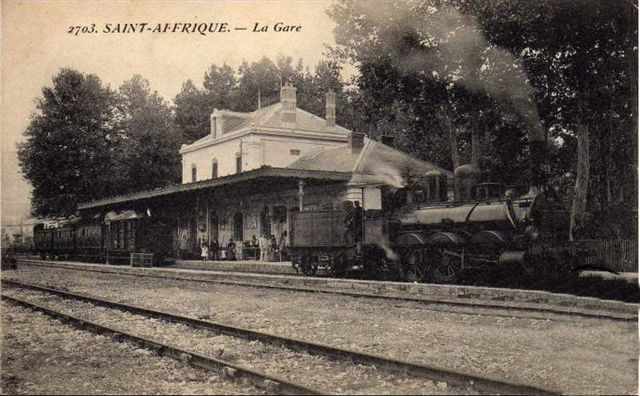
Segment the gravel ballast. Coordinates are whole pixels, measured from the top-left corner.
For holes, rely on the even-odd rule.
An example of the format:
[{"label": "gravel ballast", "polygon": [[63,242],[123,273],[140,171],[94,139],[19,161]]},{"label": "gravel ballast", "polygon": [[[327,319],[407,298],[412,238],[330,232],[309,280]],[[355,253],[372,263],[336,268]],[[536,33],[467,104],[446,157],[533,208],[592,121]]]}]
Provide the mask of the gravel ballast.
[{"label": "gravel ballast", "polygon": [[404,375],[392,374],[379,371],[374,367],[330,360],[326,358],[293,351],[283,348],[229,336],[216,334],[208,330],[194,329],[187,325],[172,323],[77,301],[70,300],[40,292],[18,289],[8,289],[3,293],[13,296],[122,331],[148,338],[189,351],[195,352],[285,378],[299,384],[328,393],[370,394],[469,394],[473,390],[450,388],[447,384]]},{"label": "gravel ballast", "polygon": [[594,319],[568,318],[548,320],[491,316],[485,312],[481,315],[430,311],[416,304],[260,289],[93,273],[26,266],[2,275],[25,281],[66,288],[127,303],[143,305],[181,314],[308,340],[466,372],[494,377],[571,394],[633,394],[637,392],[637,369],[638,365],[637,324]]},{"label": "gravel ballast", "polygon": [[2,394],[219,394],[254,394],[262,392],[253,386],[243,385],[227,380],[213,372],[191,367],[170,358],[160,357],[129,343],[116,343],[109,337],[78,330],[43,314],[2,302]]}]

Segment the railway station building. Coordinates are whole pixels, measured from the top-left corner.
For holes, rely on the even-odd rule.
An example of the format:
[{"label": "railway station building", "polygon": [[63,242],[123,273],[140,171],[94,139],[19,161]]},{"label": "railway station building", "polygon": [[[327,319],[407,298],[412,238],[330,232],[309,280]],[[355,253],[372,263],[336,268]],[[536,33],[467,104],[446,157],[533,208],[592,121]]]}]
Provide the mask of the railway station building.
[{"label": "railway station building", "polygon": [[403,174],[408,170],[415,175],[436,172],[451,177],[451,172],[415,158],[335,123],[336,106],[334,93],[327,92],[325,119],[296,107],[296,88],[286,84],[281,90],[281,102],[246,113],[213,109],[210,119],[211,131],[208,135],[180,149],[182,160],[182,184],[84,203],[78,207],[85,217],[103,218],[110,230],[107,245],[115,248],[125,246],[133,226],[118,226],[118,219],[156,217],[170,226],[172,249],[178,258],[198,257],[201,243],[215,241],[225,247],[232,238],[236,244],[236,258],[255,259],[255,253],[243,247],[255,237],[274,235],[277,240],[288,237],[291,211],[338,208],[347,200],[358,201],[366,210],[381,209],[384,189],[403,187]]}]

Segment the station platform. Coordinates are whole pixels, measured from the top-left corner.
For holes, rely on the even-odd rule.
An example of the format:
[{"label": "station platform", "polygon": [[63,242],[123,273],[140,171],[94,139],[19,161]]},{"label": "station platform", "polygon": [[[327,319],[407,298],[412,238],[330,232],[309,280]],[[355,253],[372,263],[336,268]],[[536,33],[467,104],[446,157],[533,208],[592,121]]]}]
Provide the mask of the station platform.
[{"label": "station platform", "polygon": [[[361,295],[373,295],[391,298],[410,298],[432,303],[457,303],[464,298],[465,304],[472,303],[496,305],[526,304],[553,306],[553,310],[570,311],[574,310],[603,311],[635,315],[636,322],[639,304],[537,290],[496,288],[490,287],[383,281],[296,276],[295,271],[288,263],[274,263],[254,261],[214,261],[205,263],[195,260],[180,261],[175,265],[159,267],[134,267],[127,265],[114,265],[60,261],[29,260],[20,258],[18,262],[18,268],[24,265],[51,267],[76,270],[194,281],[202,281],[232,284],[239,283],[244,286],[251,285],[299,290],[306,289],[315,292],[338,292]],[[291,271],[285,275],[274,273],[264,273],[265,270]],[[259,266],[263,272],[249,271],[252,266]],[[230,271],[233,266],[244,271]],[[223,270],[214,269],[220,263]],[[185,268],[180,266],[193,266],[193,268]]]},{"label": "station platform", "polygon": [[267,262],[251,260],[227,261],[220,261],[208,260],[205,262],[201,260],[176,260],[175,264],[167,266],[165,268],[173,268],[212,271],[248,272],[255,273],[275,274],[284,275],[299,275],[292,266],[291,261],[279,262]]}]

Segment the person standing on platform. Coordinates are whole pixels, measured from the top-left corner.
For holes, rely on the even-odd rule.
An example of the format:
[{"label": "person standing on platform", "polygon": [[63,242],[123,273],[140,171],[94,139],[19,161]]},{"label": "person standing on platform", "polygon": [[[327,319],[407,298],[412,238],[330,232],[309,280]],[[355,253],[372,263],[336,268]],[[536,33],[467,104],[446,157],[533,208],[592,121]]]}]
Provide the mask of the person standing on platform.
[{"label": "person standing on platform", "polygon": [[266,236],[262,233],[258,240],[258,244],[260,252],[260,261],[267,261],[267,253],[268,247],[267,249],[268,242]]},{"label": "person standing on platform", "polygon": [[207,245],[203,240],[201,247],[201,255],[203,262],[204,263],[206,264],[208,257],[208,252],[209,250]]},{"label": "person standing on platform", "polygon": [[278,247],[278,244],[274,235],[272,233],[270,236],[269,256],[269,261],[275,261],[275,259]]},{"label": "person standing on platform", "polygon": [[233,239],[234,238],[230,238],[229,243],[228,241],[227,248],[228,260],[233,261],[237,260],[236,259],[236,245]]},{"label": "person standing on platform", "polygon": [[360,201],[355,201],[354,204],[355,206],[353,212],[353,224],[352,226],[354,234],[354,238],[356,245],[356,253],[361,255],[362,248],[363,226],[363,209],[360,205]]},{"label": "person standing on platform", "polygon": [[217,239],[213,239],[210,244],[210,249],[212,260],[216,261],[219,260],[219,256],[218,258],[219,252],[219,245]]},{"label": "person standing on platform", "polygon": [[287,232],[285,229],[281,235],[278,248],[279,252],[279,261],[283,261],[286,257],[287,251]]}]

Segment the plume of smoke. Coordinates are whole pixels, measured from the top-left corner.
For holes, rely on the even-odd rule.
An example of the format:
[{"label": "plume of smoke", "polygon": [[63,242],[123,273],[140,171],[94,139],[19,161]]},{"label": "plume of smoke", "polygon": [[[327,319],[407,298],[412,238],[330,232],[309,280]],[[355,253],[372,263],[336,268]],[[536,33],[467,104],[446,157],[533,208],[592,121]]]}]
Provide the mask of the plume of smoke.
[{"label": "plume of smoke", "polygon": [[366,13],[378,24],[385,26],[396,24],[403,27],[405,34],[412,31],[416,33],[425,51],[402,49],[393,54],[398,70],[409,73],[424,73],[451,83],[461,85],[473,92],[482,92],[496,99],[509,102],[527,123],[530,141],[540,141],[544,139],[537,109],[532,98],[533,91],[521,62],[511,53],[490,43],[484,36],[480,25],[474,16],[461,14],[457,9],[449,6],[436,7],[430,6],[425,9],[418,9],[418,7],[393,5],[383,2],[373,7],[369,2],[366,8],[360,8],[361,12]]},{"label": "plume of smoke", "polygon": [[384,162],[375,162],[369,167],[368,171],[375,175],[376,181],[383,183],[386,185],[391,186],[397,188],[403,188],[406,184],[406,183],[398,168],[394,166]]},{"label": "plume of smoke", "polygon": [[399,255],[393,251],[388,240],[385,237],[375,242],[377,246],[379,246],[384,252],[387,259],[393,261],[398,261],[399,259]]}]

